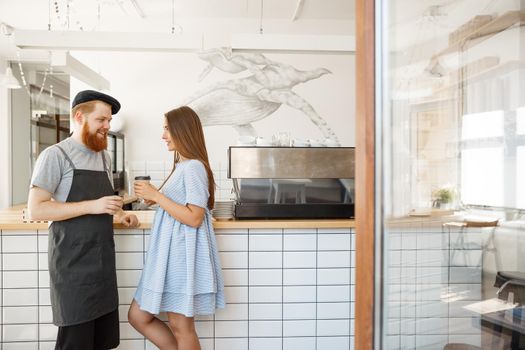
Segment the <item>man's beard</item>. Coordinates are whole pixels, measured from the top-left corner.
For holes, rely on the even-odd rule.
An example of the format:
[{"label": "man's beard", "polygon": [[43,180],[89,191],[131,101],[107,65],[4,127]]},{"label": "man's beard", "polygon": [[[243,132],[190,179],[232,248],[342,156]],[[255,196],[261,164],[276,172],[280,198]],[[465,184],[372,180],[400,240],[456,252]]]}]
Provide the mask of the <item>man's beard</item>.
[{"label": "man's beard", "polygon": [[85,122],[82,128],[82,140],[85,145],[90,149],[96,152],[99,152],[106,149],[107,147],[107,137],[100,138],[97,132],[93,134],[90,134],[87,121]]}]

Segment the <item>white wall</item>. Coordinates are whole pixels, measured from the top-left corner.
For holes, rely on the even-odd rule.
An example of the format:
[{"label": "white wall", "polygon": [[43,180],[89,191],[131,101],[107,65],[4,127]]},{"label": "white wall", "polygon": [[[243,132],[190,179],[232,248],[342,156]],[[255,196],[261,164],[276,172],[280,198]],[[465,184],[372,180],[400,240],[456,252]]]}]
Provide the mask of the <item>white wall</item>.
[{"label": "white wall", "polygon": [[[9,182],[10,172],[9,162],[10,154],[10,144],[9,101],[9,96],[8,89],[0,86],[0,209],[10,205],[10,180]],[[0,57],[0,74],[4,74],[8,63],[4,58]]]},{"label": "white wall", "polygon": [[[94,53],[78,53],[76,56],[111,81],[111,94],[121,101],[122,107],[116,118],[125,118],[125,126],[123,130],[127,138],[127,160],[171,161],[172,157],[166,150],[160,139],[164,113],[180,104],[183,99],[199,89],[212,83],[249,75],[245,72],[234,75],[214,69],[202,82],[198,83],[198,76],[207,64],[194,53],[140,53],[118,52]],[[332,73],[294,87],[292,90],[307,100],[335,131],[343,146],[353,146],[355,142],[354,136],[355,112],[354,83],[355,59],[353,55],[297,54],[266,54],[270,59],[291,65],[300,70],[309,70],[321,67],[329,69]],[[318,139],[323,138],[321,132],[302,112],[287,106],[281,106],[275,113],[264,119],[253,124],[260,136],[270,137],[278,131],[290,131],[293,137]],[[225,162],[227,146],[236,144],[238,133],[231,126],[211,126],[204,129],[211,161],[217,164]],[[71,80],[71,97],[86,87],[77,81]]]}]

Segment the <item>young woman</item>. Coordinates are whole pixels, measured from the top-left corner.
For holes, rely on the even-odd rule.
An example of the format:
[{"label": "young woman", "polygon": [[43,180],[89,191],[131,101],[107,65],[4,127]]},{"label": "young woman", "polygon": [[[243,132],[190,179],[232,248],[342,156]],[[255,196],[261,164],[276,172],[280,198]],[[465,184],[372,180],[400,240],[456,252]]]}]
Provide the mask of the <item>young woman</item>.
[{"label": "young woman", "polygon": [[[216,308],[224,308],[223,281],[210,212],[214,204],[214,179],[209,163],[201,123],[196,113],[190,107],[184,106],[166,113],[162,138],[166,143],[168,150],[175,152],[173,170],[161,186],[162,191],[147,183],[135,183],[135,193],[149,204],[159,204],[152,226],[149,249],[141,278],[128,314],[130,324],[160,349],[197,350],[200,346],[194,325],[194,315],[206,315],[213,314]],[[161,312],[167,312],[168,326],[156,317]]]}]

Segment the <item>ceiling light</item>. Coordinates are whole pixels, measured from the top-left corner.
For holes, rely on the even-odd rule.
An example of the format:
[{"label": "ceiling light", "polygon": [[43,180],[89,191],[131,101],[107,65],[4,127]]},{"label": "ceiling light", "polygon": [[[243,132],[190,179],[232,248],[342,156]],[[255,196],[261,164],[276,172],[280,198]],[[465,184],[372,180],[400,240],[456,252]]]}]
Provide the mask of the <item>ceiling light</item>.
[{"label": "ceiling light", "polygon": [[7,24],[2,22],[1,24],[0,22],[0,31],[3,35],[7,36],[11,36],[13,34],[14,28],[11,26]]},{"label": "ceiling light", "polygon": [[425,68],[424,73],[428,76],[432,78],[440,78],[444,76],[448,73],[446,68],[442,65],[439,58],[432,58],[429,63],[427,67]]},{"label": "ceiling light", "polygon": [[19,82],[13,74],[11,67],[7,67],[6,70],[4,77],[2,78],[1,85],[9,89],[17,89],[21,88],[21,86]]}]

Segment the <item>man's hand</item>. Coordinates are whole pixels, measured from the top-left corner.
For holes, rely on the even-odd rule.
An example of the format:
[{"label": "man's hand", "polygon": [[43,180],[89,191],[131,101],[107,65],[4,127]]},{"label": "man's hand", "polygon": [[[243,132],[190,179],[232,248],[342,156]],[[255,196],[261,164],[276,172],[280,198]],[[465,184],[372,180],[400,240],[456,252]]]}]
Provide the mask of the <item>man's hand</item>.
[{"label": "man's hand", "polygon": [[90,205],[92,210],[90,210],[92,214],[105,214],[114,215],[122,209],[123,203],[123,199],[119,196],[107,196],[91,201]]},{"label": "man's hand", "polygon": [[120,223],[127,227],[132,228],[138,227],[140,223],[136,215],[132,214],[127,214],[123,216],[122,216],[120,220]]},{"label": "man's hand", "polygon": [[144,202],[145,205],[150,206],[156,204],[156,202],[154,201],[145,199]]}]

